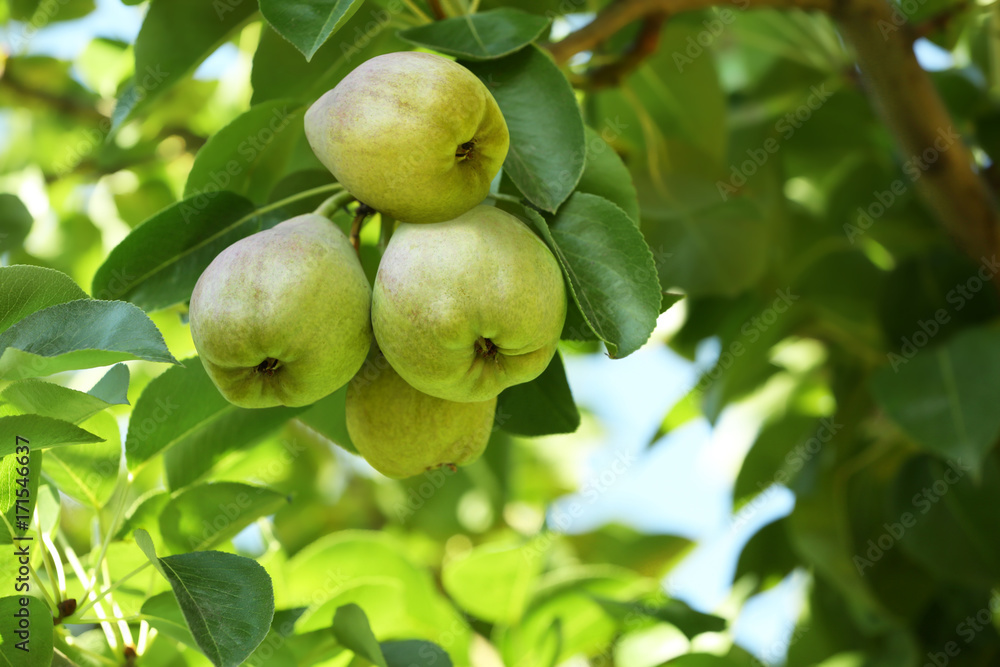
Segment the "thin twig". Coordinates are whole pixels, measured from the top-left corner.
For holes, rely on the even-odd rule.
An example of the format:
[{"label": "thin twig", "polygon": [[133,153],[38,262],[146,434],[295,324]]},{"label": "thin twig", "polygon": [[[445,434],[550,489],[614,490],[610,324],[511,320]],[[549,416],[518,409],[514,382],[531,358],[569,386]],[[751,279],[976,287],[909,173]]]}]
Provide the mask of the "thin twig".
[{"label": "thin twig", "polygon": [[441,0],[428,0],[429,6],[436,20],[448,18],[448,16],[443,7]]},{"label": "thin twig", "polygon": [[644,60],[654,54],[658,47],[663,24],[668,16],[664,13],[658,13],[647,16],[643,20],[640,29],[635,38],[619,59],[611,63],[590,70],[586,75],[586,82],[589,89],[618,86],[625,77],[640,66]]}]

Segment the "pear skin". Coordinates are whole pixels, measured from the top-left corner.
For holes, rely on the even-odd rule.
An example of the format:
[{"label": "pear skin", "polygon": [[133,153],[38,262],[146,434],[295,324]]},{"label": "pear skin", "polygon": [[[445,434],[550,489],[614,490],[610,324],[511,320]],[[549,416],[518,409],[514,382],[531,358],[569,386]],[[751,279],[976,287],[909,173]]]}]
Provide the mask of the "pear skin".
[{"label": "pear skin", "polygon": [[193,291],[189,312],[192,337],[207,373],[224,397],[235,405],[247,408],[309,405],[346,384],[364,362],[372,341],[370,325],[370,287],[357,256],[344,234],[330,220],[315,214],[298,216],[236,242],[219,254],[201,275]]},{"label": "pear skin", "polygon": [[448,59],[427,53],[399,52],[378,56],[362,63],[308,109],[304,121],[307,139],[317,157],[357,200],[398,220],[413,223],[431,223],[452,219],[483,201],[508,152],[509,136],[506,122],[493,96],[482,82],[467,69]]},{"label": "pear skin", "polygon": [[372,319],[376,341],[393,368],[413,387],[435,397],[453,401],[483,401],[494,397],[509,386],[533,380],[545,370],[554,355],[566,316],[567,298],[562,269],[545,243],[517,218],[495,207],[479,206],[453,220],[433,225],[401,224],[394,233],[381,260],[373,289]]},{"label": "pear skin", "polygon": [[471,403],[458,403],[435,398],[414,389],[401,378],[381,354],[374,352],[348,386],[346,397],[346,423],[349,434],[358,452],[377,470],[388,477],[405,478],[444,466],[462,466],[474,462],[486,448],[493,427],[497,398]]}]

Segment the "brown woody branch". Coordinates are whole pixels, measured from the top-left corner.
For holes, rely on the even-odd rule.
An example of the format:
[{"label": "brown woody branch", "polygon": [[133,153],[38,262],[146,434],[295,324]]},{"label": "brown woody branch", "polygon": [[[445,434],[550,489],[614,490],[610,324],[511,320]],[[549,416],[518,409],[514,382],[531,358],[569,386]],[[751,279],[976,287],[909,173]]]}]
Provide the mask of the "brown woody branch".
[{"label": "brown woody branch", "polygon": [[594,49],[613,35],[633,22],[651,15],[661,14],[666,16],[714,7],[730,7],[738,9],[754,8],[813,9],[832,12],[835,0],[616,0],[601,10],[592,22],[561,40],[547,45],[556,62],[561,64],[577,53]]},{"label": "brown woody branch", "polygon": [[647,58],[654,54],[657,50],[663,24],[667,18],[666,14],[658,13],[645,17],[635,39],[618,59],[611,63],[597,67],[587,72],[586,77],[588,87],[593,88],[616,86],[642,63]]},{"label": "brown woody branch", "polygon": [[[19,79],[8,71],[0,77],[0,92],[12,97],[16,104],[30,108],[52,109],[61,114],[92,125],[98,126],[110,123],[110,119],[88,102],[72,96],[57,94],[42,88],[35,87]],[[188,149],[195,153],[208,139],[182,126],[164,126],[158,134],[160,138],[176,135],[183,139]],[[108,169],[101,173],[111,173]],[[122,168],[130,166],[126,163]]]},{"label": "brown woody branch", "polygon": [[[954,122],[928,76],[917,60],[912,47],[915,35],[908,24],[900,25],[892,8],[882,0],[857,0],[835,15],[842,34],[853,46],[868,94],[895,137],[903,157],[922,167],[917,184],[920,192],[939,220],[966,253],[977,262],[998,252],[1000,218],[992,193],[975,169],[971,151],[957,136]],[[994,282],[1000,290],[1000,275],[993,275]]]},{"label": "brown woody branch", "polygon": [[[918,35],[917,29],[907,24],[903,15],[884,0],[616,0],[604,8],[590,24],[547,46],[557,63],[563,64],[576,53],[594,49],[627,25],[649,16],[670,15],[715,7],[746,9],[764,8],[818,10],[830,14],[837,22],[843,36],[853,47],[867,92],[895,138],[905,160],[918,160],[925,167],[917,183],[918,190],[942,223],[966,254],[976,261],[991,257],[1000,250],[1000,214],[991,192],[977,171],[970,150],[961,140],[956,140],[954,123],[927,74],[919,64],[913,51],[913,42]],[[1000,290],[999,274],[993,276],[995,286]]]}]

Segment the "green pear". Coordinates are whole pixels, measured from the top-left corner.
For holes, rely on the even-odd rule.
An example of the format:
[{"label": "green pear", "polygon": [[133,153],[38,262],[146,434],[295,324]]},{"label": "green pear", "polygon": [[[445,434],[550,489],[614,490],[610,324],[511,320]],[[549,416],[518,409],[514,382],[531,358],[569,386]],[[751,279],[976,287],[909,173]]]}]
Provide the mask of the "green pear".
[{"label": "green pear", "polygon": [[462,402],[484,401],[498,395],[505,388],[534,379],[544,371],[554,355],[566,316],[567,300],[561,267],[544,242],[516,217],[490,206],[479,206],[453,220],[433,225],[400,224],[392,237],[381,260],[373,290],[372,318],[376,341],[395,370],[414,388],[438,398]]},{"label": "green pear", "polygon": [[364,362],[371,344],[370,313],[370,287],[356,254],[343,233],[329,220],[317,214],[300,215],[236,242],[221,252],[202,273],[192,293],[189,313],[192,337],[209,377],[228,401],[243,408],[309,405],[346,384]]},{"label": "green pear", "polygon": [[349,434],[358,452],[379,472],[393,478],[405,478],[444,466],[466,465],[478,459],[486,447],[492,430],[497,401],[496,397],[480,402],[457,403],[432,397],[413,388],[402,379],[380,353],[374,352],[359,372],[349,383],[346,396],[346,423]]},{"label": "green pear", "polygon": [[446,58],[426,53],[400,52],[378,56],[361,64],[311,106],[305,116],[305,134],[315,154],[345,188],[361,202],[396,219],[412,223],[431,223],[453,219],[483,201],[508,152],[509,134],[503,115],[487,87],[467,69]]}]

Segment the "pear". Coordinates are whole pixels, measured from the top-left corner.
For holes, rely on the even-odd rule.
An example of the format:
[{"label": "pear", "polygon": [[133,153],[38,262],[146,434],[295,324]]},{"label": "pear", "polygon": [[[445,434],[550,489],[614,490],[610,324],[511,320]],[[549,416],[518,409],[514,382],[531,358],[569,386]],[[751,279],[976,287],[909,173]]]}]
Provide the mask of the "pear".
[{"label": "pear", "polygon": [[317,157],[352,195],[372,208],[407,223],[429,223],[450,220],[483,201],[506,156],[509,145],[508,127],[493,96],[482,82],[466,68],[446,58],[426,53],[400,52],[377,56],[361,64],[309,108],[304,120],[307,139]]},{"label": "pear", "polygon": [[495,207],[479,206],[453,220],[433,225],[400,224],[389,242],[379,266],[373,290],[372,320],[376,341],[393,368],[415,389],[439,398],[461,402],[485,401],[496,396],[505,388],[534,379],[544,371],[554,355],[566,316],[567,300],[562,270],[546,244],[517,218]]},{"label": "pear", "polygon": [[300,215],[236,242],[221,252],[201,275],[191,296],[189,316],[193,340],[209,377],[227,400],[243,408],[309,405],[346,384],[364,362],[371,344],[370,313],[370,287],[355,252],[340,229],[320,214]]},{"label": "pear", "polygon": [[497,398],[471,403],[457,403],[436,398],[418,391],[404,381],[381,354],[374,349],[367,362],[349,384],[346,396],[346,423],[349,434],[358,452],[377,470],[386,476],[399,479],[412,476],[444,466],[464,466],[478,459],[486,447],[493,427]]}]

